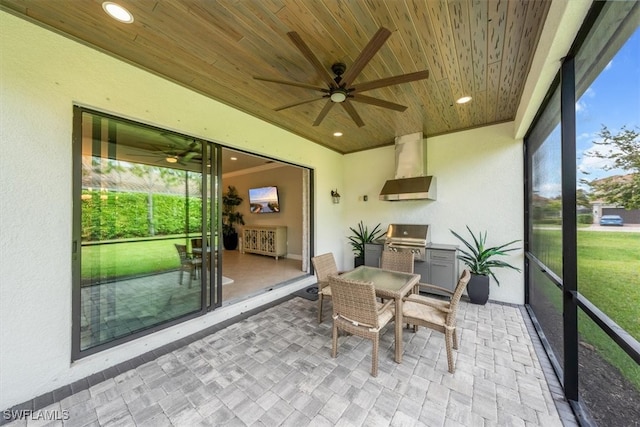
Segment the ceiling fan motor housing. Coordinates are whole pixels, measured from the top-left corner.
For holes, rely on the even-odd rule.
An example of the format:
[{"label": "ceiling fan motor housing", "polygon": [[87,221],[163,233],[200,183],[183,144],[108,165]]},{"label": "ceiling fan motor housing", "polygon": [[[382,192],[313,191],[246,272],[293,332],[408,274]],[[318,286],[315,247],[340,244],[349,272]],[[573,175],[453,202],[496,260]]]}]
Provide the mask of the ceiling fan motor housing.
[{"label": "ceiling fan motor housing", "polygon": [[346,70],[346,64],[342,63],[334,63],[331,67],[331,69],[335,75],[339,77],[340,79],[342,75]]}]

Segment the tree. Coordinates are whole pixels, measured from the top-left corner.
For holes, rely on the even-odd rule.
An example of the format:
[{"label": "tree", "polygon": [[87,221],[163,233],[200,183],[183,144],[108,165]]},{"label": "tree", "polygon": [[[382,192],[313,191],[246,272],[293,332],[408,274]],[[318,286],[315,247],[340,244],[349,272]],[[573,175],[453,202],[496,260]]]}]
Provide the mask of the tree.
[{"label": "tree", "polygon": [[610,164],[604,167],[605,170],[620,169],[631,172],[627,175],[610,177],[602,179],[595,179],[591,181],[585,181],[594,191],[594,198],[628,209],[640,209],[640,131],[627,129],[624,125],[618,134],[614,134],[604,125],[598,134],[602,141],[594,141],[594,144],[609,149],[604,152],[593,151],[587,153],[588,156],[610,160]]}]

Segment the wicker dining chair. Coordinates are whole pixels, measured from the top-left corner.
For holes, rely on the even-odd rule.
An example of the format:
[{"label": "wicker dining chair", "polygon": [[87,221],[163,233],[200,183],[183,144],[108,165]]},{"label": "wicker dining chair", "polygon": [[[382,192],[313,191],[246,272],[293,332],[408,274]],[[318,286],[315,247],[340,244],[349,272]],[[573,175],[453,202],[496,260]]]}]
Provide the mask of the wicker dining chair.
[{"label": "wicker dining chair", "polygon": [[414,331],[417,331],[417,326],[424,326],[442,333],[445,335],[445,344],[447,356],[448,367],[449,373],[454,373],[455,369],[453,358],[453,349],[458,349],[458,342],[456,330],[456,317],[458,304],[463,293],[471,277],[469,271],[465,269],[460,277],[457,285],[449,303],[448,307],[439,303],[433,303],[431,298],[420,296],[422,295],[411,294],[403,300],[403,320],[409,324],[414,325]]},{"label": "wicker dining chair", "polygon": [[187,251],[186,245],[175,244],[176,249],[179,255],[181,265],[179,282],[181,286],[183,282],[183,275],[185,271],[189,272],[190,276],[189,285],[189,289],[191,286],[191,281],[197,278],[198,273],[201,269],[202,263],[202,258],[193,258]]},{"label": "wicker dining chair", "polygon": [[[382,252],[380,263],[380,269],[410,273],[414,273],[414,255],[410,252],[394,252],[386,250]],[[380,302],[384,302],[383,297]],[[414,286],[414,292],[417,290]]]},{"label": "wicker dining chair", "polygon": [[[203,245],[202,246],[203,240],[202,238],[192,238],[191,241],[191,246],[192,250],[195,249],[202,249]],[[199,253],[192,253],[194,259],[195,258],[203,258],[203,253],[201,252]]]},{"label": "wicker dining chair", "polygon": [[318,323],[322,323],[323,317],[323,299],[327,297],[331,298],[332,292],[328,282],[328,277],[331,275],[335,275],[339,274],[334,257],[332,253],[326,253],[311,258],[311,260],[314,268],[318,283]]},{"label": "wicker dining chair", "polygon": [[332,348],[332,357],[335,358],[337,354],[338,338],[338,329],[363,338],[372,340],[372,360],[371,375],[376,377],[378,372],[378,355],[380,330],[395,316],[391,299],[385,304],[377,302],[373,283],[346,279],[339,276],[329,276],[329,284],[332,290],[333,307]]},{"label": "wicker dining chair", "polygon": [[382,252],[380,264],[380,268],[387,270],[400,271],[398,272],[414,273],[414,257],[413,253],[409,252],[392,252],[386,250]]}]

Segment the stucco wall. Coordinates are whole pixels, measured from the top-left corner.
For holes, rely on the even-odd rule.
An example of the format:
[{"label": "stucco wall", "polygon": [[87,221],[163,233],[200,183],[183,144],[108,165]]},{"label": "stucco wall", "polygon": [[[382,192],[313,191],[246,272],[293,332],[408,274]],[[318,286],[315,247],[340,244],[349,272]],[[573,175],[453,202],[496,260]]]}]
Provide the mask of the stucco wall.
[{"label": "stucco wall", "polygon": [[[342,156],[299,137],[70,40],[0,11],[0,99],[0,148],[0,405],[3,409],[45,393],[191,333],[251,307],[246,304],[223,310],[71,363],[71,316],[72,180],[72,105],[76,103],[223,144],[305,166],[313,166],[316,171],[316,194],[328,194],[331,188],[342,184]],[[316,243],[318,251],[333,251],[341,258],[342,246],[331,231],[342,228],[341,212],[334,209],[329,197],[319,197],[316,203]],[[267,296],[273,299],[283,296],[274,291]]]},{"label": "stucco wall", "polygon": [[[489,246],[524,238],[523,212],[524,196],[523,179],[523,156],[522,141],[513,139],[513,123],[506,123],[427,139],[427,156],[428,174],[437,177],[437,201],[380,202],[378,195],[386,179],[394,179],[395,157],[393,146],[352,154],[345,156],[344,192],[341,191],[346,226],[343,230],[344,265],[353,265],[353,255],[350,251],[346,237],[349,233],[348,226],[355,226],[361,220],[371,227],[380,222],[384,231],[389,223],[408,223],[431,224],[431,242],[450,244],[459,244],[458,240],[450,233],[450,229],[464,235],[468,224],[474,232],[487,231]],[[524,303],[524,278],[522,273],[502,268],[496,274],[500,282],[500,286],[491,280],[490,299],[520,304]],[[520,269],[523,265],[523,251],[521,250],[504,259]],[[363,195],[368,195],[368,201],[363,201]]]}]

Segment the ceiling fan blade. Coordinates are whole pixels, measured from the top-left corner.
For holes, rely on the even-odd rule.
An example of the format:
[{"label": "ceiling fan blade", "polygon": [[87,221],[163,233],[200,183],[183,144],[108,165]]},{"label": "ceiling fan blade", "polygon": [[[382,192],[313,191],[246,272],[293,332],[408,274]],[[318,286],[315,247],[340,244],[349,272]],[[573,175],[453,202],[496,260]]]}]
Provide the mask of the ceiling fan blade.
[{"label": "ceiling fan blade", "polygon": [[354,101],[368,104],[381,107],[390,109],[402,112],[406,110],[408,106],[405,106],[391,102],[380,99],[367,96],[356,93],[352,95],[349,99],[350,101]]},{"label": "ceiling fan blade", "polygon": [[290,81],[281,80],[254,76],[253,79],[269,82],[299,87],[326,92],[328,92],[328,89],[321,87],[313,85],[302,83]]},{"label": "ceiling fan blade", "polygon": [[347,112],[359,128],[365,125],[361,118],[353,106],[349,101],[345,101],[341,103],[342,106]]},{"label": "ceiling fan blade", "polygon": [[367,45],[362,51],[353,64],[348,68],[341,81],[343,83],[349,86],[355,79],[366,65],[383,45],[392,33],[388,29],[381,27],[372,38]]},{"label": "ceiling fan blade", "polygon": [[306,44],[296,32],[288,32],[287,34],[292,41],[305,57],[312,65],[326,83],[331,87],[336,87],[336,84],[333,78],[322,64],[309,48]]},{"label": "ceiling fan blade", "polygon": [[195,156],[199,154],[198,152],[190,151],[180,157],[181,161],[186,163],[193,159]]},{"label": "ceiling fan blade", "polygon": [[354,87],[356,91],[361,92],[397,84],[410,82],[425,79],[429,77],[429,70],[425,70],[396,76],[381,79],[362,83],[358,84]]},{"label": "ceiling fan blade", "polygon": [[318,126],[323,120],[333,106],[334,104],[331,100],[327,100],[327,102],[321,111],[316,119],[313,124],[313,126]]},{"label": "ceiling fan blade", "polygon": [[322,97],[317,97],[315,98],[303,101],[299,101],[294,103],[285,105],[274,109],[274,111],[279,111],[293,107],[300,105],[313,102],[324,99],[326,99]]}]

